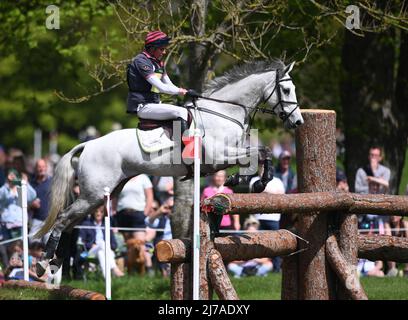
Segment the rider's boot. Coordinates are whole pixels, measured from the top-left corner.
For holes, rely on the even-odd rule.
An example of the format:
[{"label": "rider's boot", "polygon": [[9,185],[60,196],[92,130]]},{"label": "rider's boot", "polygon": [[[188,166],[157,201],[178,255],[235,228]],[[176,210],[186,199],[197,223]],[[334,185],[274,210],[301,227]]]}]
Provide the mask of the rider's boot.
[{"label": "rider's boot", "polygon": [[190,141],[189,137],[188,136],[184,136],[184,134],[188,129],[188,122],[182,118],[178,118],[179,122],[180,120],[181,138],[181,153],[183,156],[183,152],[185,147]]},{"label": "rider's boot", "polygon": [[[193,143],[193,137],[189,136],[183,136],[183,135],[188,129],[188,122],[182,118],[180,118],[176,119],[180,121],[181,131],[181,152],[182,160],[186,158],[191,158],[194,156],[190,154],[183,154],[185,148],[188,144]],[[188,172],[187,175],[180,181],[185,181],[191,179],[193,176],[193,171],[191,165],[187,165]]]},{"label": "rider's boot", "polygon": [[188,122],[182,118],[181,117],[176,119],[180,121],[181,133],[181,137],[183,137],[183,133],[188,130]]}]

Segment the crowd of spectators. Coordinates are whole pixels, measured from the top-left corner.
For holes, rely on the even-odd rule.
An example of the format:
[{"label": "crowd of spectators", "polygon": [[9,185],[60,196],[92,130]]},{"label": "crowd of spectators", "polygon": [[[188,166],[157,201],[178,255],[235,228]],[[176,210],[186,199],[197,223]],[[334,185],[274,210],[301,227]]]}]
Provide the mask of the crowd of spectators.
[{"label": "crowd of spectators", "polygon": [[[135,271],[148,276],[159,274],[166,277],[170,274],[169,264],[158,263],[155,257],[155,246],[158,241],[172,238],[170,222],[174,204],[173,177],[154,177],[141,174],[129,180],[117,198],[112,198],[112,214],[111,251],[108,258],[110,270],[115,276],[120,277]],[[18,204],[17,186],[22,179],[28,182],[29,235],[33,235],[38,231],[48,214],[48,196],[50,191],[53,171],[55,164],[48,158],[27,161],[23,153],[15,148],[7,151],[0,145],[0,262],[2,269],[0,279],[23,279],[22,244],[21,240],[22,210]],[[90,270],[99,270],[102,277],[106,275],[104,247],[104,207],[100,206],[63,240],[69,244],[69,253],[64,260],[61,277],[83,279]],[[355,174],[355,193],[389,193],[390,169],[381,164],[383,157],[381,147],[374,146],[369,149],[368,162],[360,167]],[[297,193],[297,183],[292,144],[273,146],[272,154],[276,157],[275,162],[274,178],[267,184],[263,192],[273,194]],[[251,216],[224,215],[219,228],[225,232],[254,232],[260,230],[279,230],[281,214],[265,214],[261,212]],[[408,237],[408,222],[401,217],[396,216],[384,217],[368,214],[359,216],[359,228],[362,233],[381,234]],[[227,265],[227,269],[234,277],[255,276],[264,276],[271,272],[281,272],[281,258],[277,257],[272,259],[267,258],[248,261],[233,261]],[[399,267],[395,262],[359,260],[358,272],[363,276],[385,276],[408,275],[408,264]],[[233,189],[225,186],[227,172],[221,170],[209,178],[202,189],[201,200],[219,193],[234,193]],[[30,268],[30,280],[47,281],[48,273],[38,280],[34,268],[35,264],[41,257],[49,234],[40,239],[30,238],[29,264]],[[342,192],[349,192],[349,186],[345,172],[338,168],[336,173],[337,191]],[[249,193],[253,184],[262,176],[262,167],[252,178],[248,186]],[[77,181],[72,190],[75,198],[81,192]]]}]

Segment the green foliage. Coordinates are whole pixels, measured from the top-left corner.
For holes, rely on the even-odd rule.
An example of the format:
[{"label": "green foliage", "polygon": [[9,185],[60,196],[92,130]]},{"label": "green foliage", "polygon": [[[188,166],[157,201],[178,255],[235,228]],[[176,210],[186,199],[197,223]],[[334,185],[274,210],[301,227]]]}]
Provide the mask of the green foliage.
[{"label": "green foliage", "polygon": [[[53,1],[60,9],[60,30],[48,30],[45,25],[47,1],[19,1],[18,5],[13,1],[1,1],[0,6],[1,17],[0,21],[3,31],[0,37],[0,112],[1,142],[9,147],[13,146],[21,148],[27,152],[32,152],[33,133],[35,128],[42,128],[43,137],[47,139],[47,134],[55,130],[59,130],[59,151],[64,152],[78,141],[78,132],[93,124],[99,129],[102,122],[108,117],[112,121],[126,124],[130,122],[124,112],[126,91],[120,88],[101,99],[94,99],[79,105],[63,102],[55,95],[55,91],[62,91],[67,95],[82,95],[94,91],[95,84],[88,71],[100,62],[101,52],[116,53],[119,59],[127,55],[119,50],[126,42],[126,38],[119,27],[107,28],[105,23],[113,19],[113,8],[98,0],[88,0],[84,1]],[[108,132],[106,121],[102,131]],[[111,108],[115,111],[113,116]],[[118,101],[122,101],[121,106]]]}]

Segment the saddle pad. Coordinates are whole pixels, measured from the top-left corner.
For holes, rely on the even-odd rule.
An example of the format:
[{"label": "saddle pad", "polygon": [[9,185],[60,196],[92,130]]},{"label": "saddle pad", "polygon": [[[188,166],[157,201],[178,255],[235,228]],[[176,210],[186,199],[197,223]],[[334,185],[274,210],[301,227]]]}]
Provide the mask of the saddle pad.
[{"label": "saddle pad", "polygon": [[157,152],[161,150],[168,149],[174,147],[175,143],[167,137],[166,133],[165,133],[163,128],[152,129],[154,130],[143,131],[136,128],[136,133],[140,146],[144,152],[148,153]]}]

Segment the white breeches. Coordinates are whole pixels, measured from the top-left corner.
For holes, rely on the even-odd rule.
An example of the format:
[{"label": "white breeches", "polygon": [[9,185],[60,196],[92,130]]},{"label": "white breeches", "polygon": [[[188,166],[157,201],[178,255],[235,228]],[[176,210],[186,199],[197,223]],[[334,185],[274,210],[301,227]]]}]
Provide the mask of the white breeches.
[{"label": "white breeches", "polygon": [[[102,272],[104,277],[106,277],[105,262],[105,252],[104,243],[100,243],[93,247],[88,251],[89,255],[94,255],[98,258]],[[117,268],[117,267],[114,256],[114,253],[111,249],[108,253],[108,257],[109,265],[111,269]]]},{"label": "white breeches", "polygon": [[187,109],[185,108],[168,104],[155,104],[151,103],[139,107],[137,115],[141,118],[145,119],[162,120],[169,120],[178,118],[182,118],[187,121]]}]

